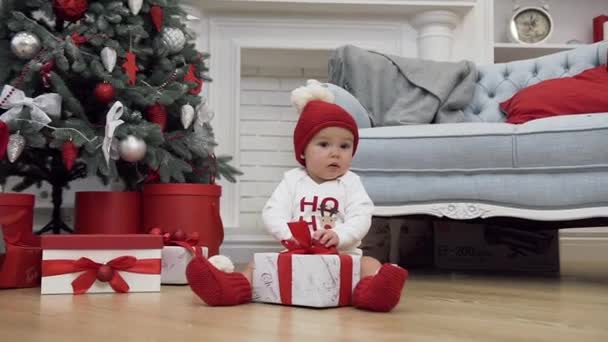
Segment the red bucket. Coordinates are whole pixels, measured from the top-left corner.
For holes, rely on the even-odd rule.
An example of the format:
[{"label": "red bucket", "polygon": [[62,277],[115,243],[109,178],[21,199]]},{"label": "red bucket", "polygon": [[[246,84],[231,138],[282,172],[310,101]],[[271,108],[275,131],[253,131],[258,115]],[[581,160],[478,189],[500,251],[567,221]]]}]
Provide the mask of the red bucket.
[{"label": "red bucket", "polygon": [[78,234],[137,234],[141,229],[141,196],[139,192],[86,191],[76,192],[75,199],[75,221],[74,232]]},{"label": "red bucket", "polygon": [[0,220],[3,218],[9,218],[15,215],[20,215],[19,219],[11,223],[7,223],[3,224],[3,231],[5,239],[9,237],[9,235],[13,236],[19,233],[23,237],[33,236],[33,211],[35,200],[34,194],[0,193]]},{"label": "red bucket", "polygon": [[189,233],[198,232],[200,239],[198,245],[209,247],[209,257],[218,254],[224,237],[223,225],[221,220],[219,200],[221,195],[221,186],[213,184],[188,184],[179,183],[175,184],[148,184],[143,187],[143,233],[147,233],[151,229],[156,227],[171,233],[180,230]]},{"label": "red bucket", "polygon": [[2,227],[3,238],[5,245],[5,253],[0,256],[0,288],[11,288],[34,287],[39,286],[40,282],[40,274],[41,252],[39,244],[39,238],[33,234],[33,211],[35,200],[34,195],[28,194],[2,193],[0,196],[0,224]]}]

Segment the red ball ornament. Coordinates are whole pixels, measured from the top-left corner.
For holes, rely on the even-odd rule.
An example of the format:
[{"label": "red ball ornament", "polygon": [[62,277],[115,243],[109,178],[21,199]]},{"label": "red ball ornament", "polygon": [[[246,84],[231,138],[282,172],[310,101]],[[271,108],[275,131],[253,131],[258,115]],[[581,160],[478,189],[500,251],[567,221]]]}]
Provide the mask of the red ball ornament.
[{"label": "red ball ornament", "polygon": [[172,235],[172,239],[175,241],[185,241],[186,239],[186,235],[183,230],[176,230]]},{"label": "red ball ornament", "polygon": [[166,126],[167,116],[166,108],[162,104],[156,103],[146,109],[147,117],[148,121],[158,124],[161,128],[161,131],[164,131]]},{"label": "red ball ornament", "polygon": [[114,100],[115,96],[115,90],[113,86],[111,84],[107,83],[100,83],[95,87],[94,91],[94,95],[97,101],[104,104],[107,104]]},{"label": "red ball ornament", "polygon": [[53,0],[53,9],[55,14],[59,19],[71,22],[75,22],[83,17],[88,8],[88,0]]},{"label": "red ball ornament", "polygon": [[114,271],[110,266],[106,265],[101,265],[103,266],[100,266],[97,272],[97,279],[103,282],[105,282],[109,281],[113,278],[114,274]]}]

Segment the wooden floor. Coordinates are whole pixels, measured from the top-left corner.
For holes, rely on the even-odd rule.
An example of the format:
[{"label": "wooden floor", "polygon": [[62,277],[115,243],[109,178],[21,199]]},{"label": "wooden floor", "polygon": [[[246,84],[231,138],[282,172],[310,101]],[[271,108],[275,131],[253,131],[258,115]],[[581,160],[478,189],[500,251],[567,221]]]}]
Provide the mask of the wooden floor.
[{"label": "wooden floor", "polygon": [[233,307],[206,307],[195,299],[187,286],[164,286],[160,294],[96,295],[52,295],[40,296],[37,289],[0,290],[0,341],[111,341],[161,341],[165,342],[198,341],[300,341],[315,342],[320,340],[373,341],[565,341],[573,342],[608,341],[608,282],[567,278],[536,278],[470,275],[449,273],[433,274],[413,271],[400,304],[396,310],[388,314],[364,312],[350,307],[334,309],[307,309],[264,304],[252,304]]}]

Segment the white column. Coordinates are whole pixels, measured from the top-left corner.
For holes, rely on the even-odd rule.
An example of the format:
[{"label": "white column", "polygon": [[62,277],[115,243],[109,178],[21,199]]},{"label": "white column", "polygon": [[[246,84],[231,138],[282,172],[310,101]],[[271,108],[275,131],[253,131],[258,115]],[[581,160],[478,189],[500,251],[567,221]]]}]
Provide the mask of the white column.
[{"label": "white column", "polygon": [[418,31],[418,58],[437,60],[440,61],[447,61],[451,59],[453,40],[453,30],[460,21],[460,17],[456,14],[450,11],[442,10],[424,12],[417,14],[412,20],[412,24]]}]

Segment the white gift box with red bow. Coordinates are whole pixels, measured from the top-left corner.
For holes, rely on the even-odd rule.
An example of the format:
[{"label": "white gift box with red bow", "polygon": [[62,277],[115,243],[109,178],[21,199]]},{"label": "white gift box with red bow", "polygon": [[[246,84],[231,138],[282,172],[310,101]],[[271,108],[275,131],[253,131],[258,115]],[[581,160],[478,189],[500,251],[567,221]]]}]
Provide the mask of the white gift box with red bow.
[{"label": "white gift box with red bow", "polygon": [[352,293],[360,278],[360,267],[361,257],[348,255],[316,255],[272,253],[255,253],[254,258],[254,270],[252,278],[253,302],[259,302],[323,308],[350,305]]},{"label": "white gift box with red bow", "polygon": [[86,235],[72,234],[70,235],[46,235],[41,237],[42,253],[42,268],[41,294],[68,294],[146,292],[159,292],[161,283],[161,253],[163,246],[163,237],[144,234],[104,235]]},{"label": "white gift box with red bow", "polygon": [[[186,268],[193,257],[193,252],[191,249],[180,246],[165,246],[162,251],[162,262],[161,283],[164,284],[183,285],[188,284],[186,276]],[[207,258],[208,254],[208,248],[203,246],[194,246],[191,248],[199,249],[198,253],[200,253],[203,257]]]},{"label": "white gift box with red bow", "polygon": [[199,237],[198,233],[186,233],[179,229],[171,233],[164,231],[158,227],[154,227],[148,233],[152,235],[162,236],[164,245],[162,252],[162,261],[161,284],[184,285],[188,284],[186,276],[186,267],[195,255],[199,255],[207,258],[208,254],[208,248],[204,246],[199,246]]}]

